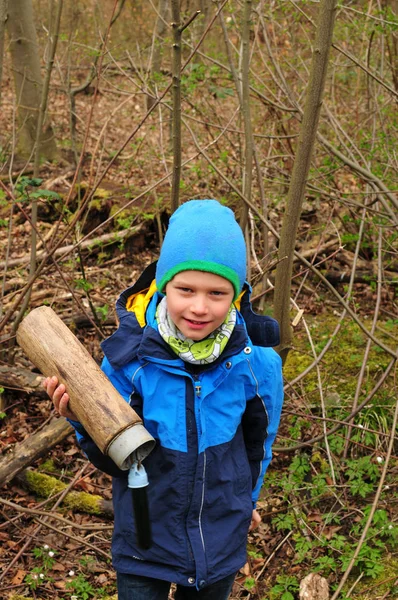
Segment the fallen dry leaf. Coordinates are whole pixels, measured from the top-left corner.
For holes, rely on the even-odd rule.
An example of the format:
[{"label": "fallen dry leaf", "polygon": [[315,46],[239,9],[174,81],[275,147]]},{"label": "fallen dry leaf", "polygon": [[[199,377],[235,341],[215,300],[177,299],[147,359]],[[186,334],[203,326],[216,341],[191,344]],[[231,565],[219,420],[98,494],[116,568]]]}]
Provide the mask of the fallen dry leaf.
[{"label": "fallen dry leaf", "polygon": [[14,585],[18,585],[22,583],[27,573],[26,571],[19,569],[12,579],[12,584]]}]

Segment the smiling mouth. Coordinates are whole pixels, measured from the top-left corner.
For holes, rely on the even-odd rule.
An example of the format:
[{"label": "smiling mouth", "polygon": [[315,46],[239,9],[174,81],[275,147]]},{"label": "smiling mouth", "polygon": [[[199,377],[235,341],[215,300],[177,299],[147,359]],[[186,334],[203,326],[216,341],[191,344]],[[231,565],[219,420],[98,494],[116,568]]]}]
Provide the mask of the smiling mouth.
[{"label": "smiling mouth", "polygon": [[208,324],[208,322],[206,321],[198,321],[190,319],[184,319],[189,323],[194,325],[203,326]]}]

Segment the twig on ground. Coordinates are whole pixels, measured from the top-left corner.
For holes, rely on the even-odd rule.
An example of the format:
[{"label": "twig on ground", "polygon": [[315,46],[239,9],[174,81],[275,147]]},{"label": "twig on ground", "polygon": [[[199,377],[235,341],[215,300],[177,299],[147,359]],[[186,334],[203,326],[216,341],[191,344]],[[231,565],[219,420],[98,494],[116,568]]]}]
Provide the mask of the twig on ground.
[{"label": "twig on ground", "polygon": [[[29,537],[27,540],[9,564],[0,575],[0,582],[8,572],[25,552],[31,543],[34,536],[36,536],[46,522],[41,522],[32,533],[30,533],[25,537]],[[87,467],[89,463],[87,462],[80,470],[58,498],[51,511],[54,511],[59,505],[78,479],[81,477],[84,471]]]},{"label": "twig on ground", "polygon": [[41,520],[37,517],[34,517],[34,520],[38,522],[40,526],[44,526],[54,531],[59,534],[75,541],[89,548],[95,552],[95,553],[99,554],[104,557],[109,561],[111,557],[110,552],[106,552],[87,541],[85,539],[66,532],[66,531],[62,530],[51,525],[46,521]]},{"label": "twig on ground", "polygon": [[0,498],[0,503],[13,509],[23,513],[35,515],[43,516],[50,519],[55,519],[61,522],[70,527],[75,528],[82,530],[99,531],[113,530],[113,525],[103,525],[92,523],[85,525],[74,522],[59,515],[53,512],[43,511],[41,510],[24,507],[10,501],[5,500],[4,498]]}]

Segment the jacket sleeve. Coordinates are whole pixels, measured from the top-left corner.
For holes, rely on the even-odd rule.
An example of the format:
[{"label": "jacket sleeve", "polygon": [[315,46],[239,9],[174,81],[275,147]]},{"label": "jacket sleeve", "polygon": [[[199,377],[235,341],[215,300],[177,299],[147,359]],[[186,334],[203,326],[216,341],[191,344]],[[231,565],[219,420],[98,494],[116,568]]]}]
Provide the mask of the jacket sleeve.
[{"label": "jacket sleeve", "polygon": [[265,375],[257,381],[257,394],[247,402],[245,411],[242,418],[242,429],[248,458],[252,476],[252,495],[253,507],[255,507],[258,499],[266,470],[271,460],[272,454],[272,445],[275,439],[279,423],[283,400],[283,385],[281,363],[281,359],[272,349],[264,348],[262,352],[265,363],[262,368]]},{"label": "jacket sleeve", "polygon": [[[100,470],[114,477],[126,477],[127,472],[118,468],[111,458],[103,454],[89,435],[81,423],[75,421],[69,420],[75,431],[78,443],[92,464]],[[102,365],[102,369],[114,386],[125,399],[134,409],[142,417],[142,398],[136,393],[131,393],[131,385],[126,377],[123,377],[123,374],[113,369],[105,357]]]}]

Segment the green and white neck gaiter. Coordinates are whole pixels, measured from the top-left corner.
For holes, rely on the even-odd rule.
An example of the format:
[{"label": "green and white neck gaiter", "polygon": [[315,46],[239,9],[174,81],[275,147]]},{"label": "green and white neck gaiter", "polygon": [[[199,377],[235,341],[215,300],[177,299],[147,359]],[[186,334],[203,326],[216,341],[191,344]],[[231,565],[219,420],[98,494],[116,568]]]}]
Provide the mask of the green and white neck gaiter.
[{"label": "green and white neck gaiter", "polygon": [[223,323],[208,336],[204,339],[199,341],[195,341],[183,335],[170,318],[167,308],[167,299],[165,296],[158,305],[156,313],[156,318],[158,325],[158,330],[162,338],[183,361],[193,364],[208,364],[213,362],[220,356],[226,345],[231,335],[236,323],[236,309],[232,304]]}]

